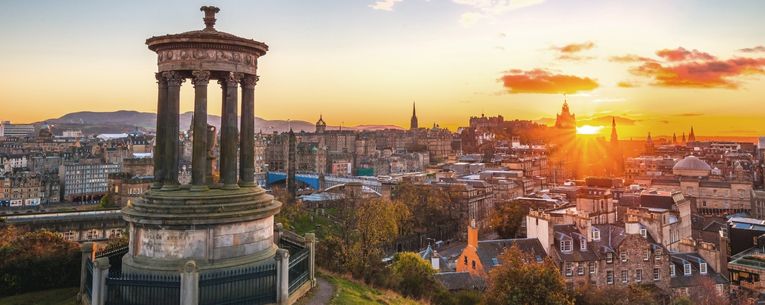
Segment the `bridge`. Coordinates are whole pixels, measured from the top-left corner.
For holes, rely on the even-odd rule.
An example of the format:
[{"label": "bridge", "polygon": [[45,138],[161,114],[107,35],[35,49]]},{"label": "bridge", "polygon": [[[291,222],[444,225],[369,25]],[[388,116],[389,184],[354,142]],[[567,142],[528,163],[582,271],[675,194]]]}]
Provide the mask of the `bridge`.
[{"label": "bridge", "polygon": [[[378,192],[381,192],[381,182],[378,181],[376,177],[364,176],[344,176],[324,175],[324,179],[323,186],[319,174],[311,173],[296,173],[296,181],[305,185],[315,190],[325,189],[336,185],[345,184],[351,182],[358,182],[365,186]],[[287,174],[283,172],[275,172],[269,171],[266,176],[266,185],[269,186],[276,184],[286,183]]]},{"label": "bridge", "polygon": [[120,236],[125,233],[127,225],[122,218],[121,210],[117,209],[111,209],[107,210],[67,212],[62,212],[18,215],[0,216],[0,222],[9,225],[13,225],[24,231],[33,231],[45,229],[58,233],[67,240],[80,242],[91,241],[101,241]]}]

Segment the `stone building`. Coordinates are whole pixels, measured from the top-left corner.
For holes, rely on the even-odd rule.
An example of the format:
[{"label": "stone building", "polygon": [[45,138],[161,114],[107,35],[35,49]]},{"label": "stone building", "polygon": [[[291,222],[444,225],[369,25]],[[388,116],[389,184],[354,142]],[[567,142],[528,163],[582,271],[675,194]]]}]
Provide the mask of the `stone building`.
[{"label": "stone building", "polygon": [[474,222],[471,222],[467,227],[467,243],[465,247],[457,258],[456,265],[456,272],[460,273],[464,272],[484,280],[488,278],[488,274],[492,268],[501,264],[501,256],[504,251],[512,246],[516,246],[522,251],[533,257],[536,263],[541,263],[547,256],[543,248],[538,239],[534,238],[487,240],[479,241],[478,237],[479,231]]},{"label": "stone building", "polygon": [[36,206],[41,204],[42,200],[41,176],[38,173],[26,172],[7,173],[0,176],[0,206],[20,207],[25,206]]},{"label": "stone building", "polygon": [[455,181],[433,183],[433,186],[441,188],[448,193],[450,199],[458,208],[457,214],[459,221],[458,227],[466,227],[472,224],[477,229],[483,231],[490,230],[490,219],[494,212],[495,197],[493,186],[484,181],[460,180]]},{"label": "stone building", "polygon": [[63,200],[69,202],[79,202],[94,203],[108,192],[108,174],[120,172],[121,168],[120,164],[114,164],[104,163],[100,158],[92,158],[65,162],[60,166],[58,171],[61,184]]}]

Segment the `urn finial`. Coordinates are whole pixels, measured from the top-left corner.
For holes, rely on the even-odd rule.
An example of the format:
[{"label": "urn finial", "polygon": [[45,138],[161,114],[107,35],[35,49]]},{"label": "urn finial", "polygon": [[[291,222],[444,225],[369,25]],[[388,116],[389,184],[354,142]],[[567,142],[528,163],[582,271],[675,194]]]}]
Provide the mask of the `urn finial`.
[{"label": "urn finial", "polygon": [[203,30],[215,30],[214,27],[216,21],[215,14],[219,12],[221,10],[217,7],[213,6],[202,6],[199,11],[203,11],[205,13],[205,17],[203,18],[204,24],[205,22],[206,28]]}]

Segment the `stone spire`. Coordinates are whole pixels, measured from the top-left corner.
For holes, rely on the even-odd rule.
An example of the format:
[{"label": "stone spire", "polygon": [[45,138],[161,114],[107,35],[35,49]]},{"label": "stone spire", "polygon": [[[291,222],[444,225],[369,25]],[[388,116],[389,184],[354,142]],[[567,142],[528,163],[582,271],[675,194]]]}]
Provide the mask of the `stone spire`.
[{"label": "stone spire", "polygon": [[645,149],[647,153],[653,153],[654,149],[654,144],[650,132],[648,132],[648,133],[645,145]]},{"label": "stone spire", "polygon": [[413,130],[418,129],[418,119],[416,115],[416,105],[414,101],[413,104],[413,109],[412,116],[410,122],[410,130]]},{"label": "stone spire", "polygon": [[612,122],[611,139],[610,137],[611,144],[615,144],[614,145],[618,143],[618,137],[616,129],[615,118],[616,117],[612,117]]},{"label": "stone spire", "polygon": [[688,137],[688,141],[691,142],[695,142],[696,140],[695,136],[694,129],[695,128],[691,127],[690,133]]},{"label": "stone spire", "polygon": [[677,144],[677,140],[676,133],[673,132],[673,139],[672,137],[673,144]]}]

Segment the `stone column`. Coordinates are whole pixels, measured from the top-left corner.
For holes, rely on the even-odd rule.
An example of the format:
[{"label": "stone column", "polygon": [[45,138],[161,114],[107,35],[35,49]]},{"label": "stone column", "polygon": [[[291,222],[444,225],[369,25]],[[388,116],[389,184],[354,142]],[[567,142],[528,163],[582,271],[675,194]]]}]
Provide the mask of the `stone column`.
[{"label": "stone column", "polygon": [[109,270],[110,266],[108,258],[103,257],[97,259],[94,261],[93,278],[92,288],[91,305],[104,305],[106,298],[106,280]]},{"label": "stone column", "polygon": [[277,272],[276,281],[277,304],[284,305],[289,304],[289,254],[288,250],[279,248],[281,249],[277,249],[275,256]]},{"label": "stone column", "polygon": [[203,191],[208,190],[206,181],[207,173],[207,156],[208,152],[207,139],[207,88],[210,76],[210,71],[192,71],[193,83],[195,90],[194,110],[193,133],[192,170],[192,182],[191,191]]},{"label": "stone column", "polygon": [[308,262],[309,276],[310,283],[312,288],[316,286],[315,271],[315,252],[316,238],[314,233],[305,233],[305,240],[306,246],[309,250]]},{"label": "stone column", "polygon": [[180,93],[181,83],[185,81],[183,77],[179,72],[173,71],[163,72],[163,76],[167,79],[167,103],[165,121],[161,123],[166,125],[165,134],[166,139],[163,153],[164,155],[163,161],[165,162],[164,168],[166,172],[162,190],[177,190],[179,186],[178,180],[179,160],[178,156],[179,152],[179,113]]},{"label": "stone column", "polygon": [[158,84],[158,93],[157,114],[155,134],[155,145],[153,151],[154,175],[154,180],[152,184],[152,189],[157,189],[161,187],[164,179],[165,171],[165,165],[162,157],[164,153],[166,125],[162,123],[166,120],[167,90],[167,82],[163,76],[163,73],[158,73],[154,73]]},{"label": "stone column", "polygon": [[80,302],[85,293],[85,289],[87,276],[87,260],[92,256],[93,248],[93,242],[86,242],[81,245],[81,265],[80,282],[80,286],[79,291],[77,295],[77,301]]},{"label": "stone column", "polygon": [[221,144],[220,148],[221,154],[221,176],[223,183],[223,189],[237,189],[237,153],[238,145],[237,136],[238,132],[237,121],[237,86],[242,76],[242,73],[237,73],[229,72],[224,79],[219,81],[222,85],[224,94],[221,124]]},{"label": "stone column", "polygon": [[255,75],[248,75],[243,78],[242,83],[241,123],[240,124],[241,129],[239,157],[239,185],[247,187],[255,186],[254,175],[255,166],[254,157],[254,121],[255,117],[254,112],[254,89],[259,77]]},{"label": "stone column", "polygon": [[180,275],[180,305],[198,305],[199,301],[199,277],[200,277],[196,263],[192,260],[190,260],[185,263],[183,272]]}]

